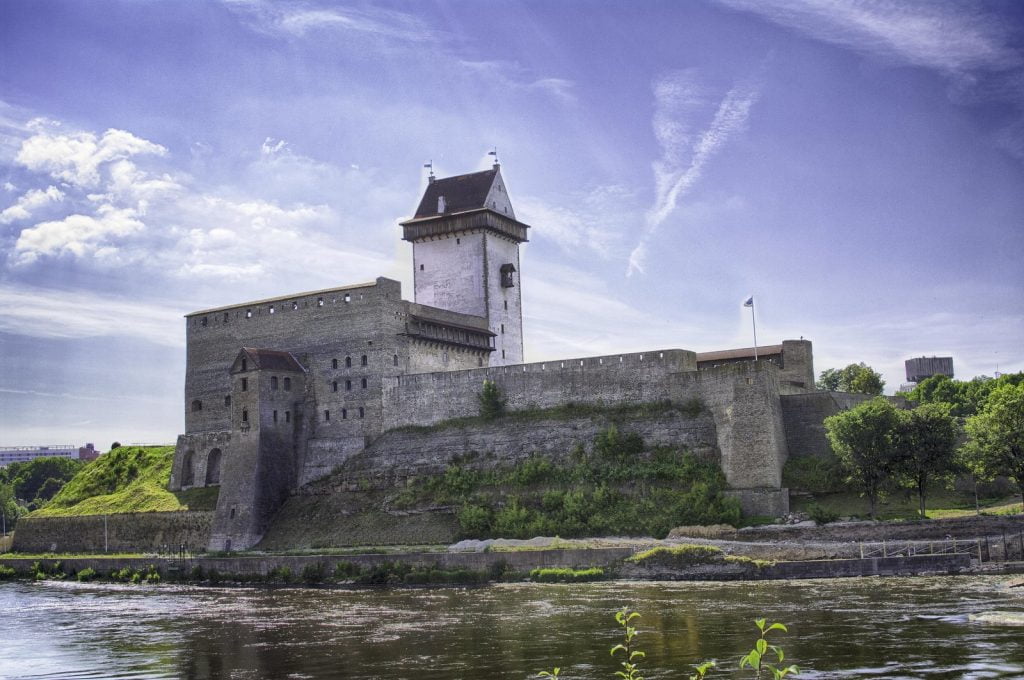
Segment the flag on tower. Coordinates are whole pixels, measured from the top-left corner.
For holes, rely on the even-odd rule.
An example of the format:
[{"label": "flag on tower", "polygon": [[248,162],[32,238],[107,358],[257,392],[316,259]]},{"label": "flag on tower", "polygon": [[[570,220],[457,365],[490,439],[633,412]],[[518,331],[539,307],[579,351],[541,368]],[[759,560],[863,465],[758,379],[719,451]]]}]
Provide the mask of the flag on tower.
[{"label": "flag on tower", "polygon": [[746,300],[743,304],[744,307],[753,307],[754,301],[753,295]]}]

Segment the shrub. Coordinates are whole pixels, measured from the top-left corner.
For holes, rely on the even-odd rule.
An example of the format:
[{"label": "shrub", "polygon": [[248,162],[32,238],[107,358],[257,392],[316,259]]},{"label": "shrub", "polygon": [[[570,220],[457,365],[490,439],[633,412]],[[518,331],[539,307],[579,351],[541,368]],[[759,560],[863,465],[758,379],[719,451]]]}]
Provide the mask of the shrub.
[{"label": "shrub", "polygon": [[348,580],[359,576],[363,571],[360,565],[347,561],[337,562],[334,569],[334,578],[342,580]]},{"label": "shrub", "polygon": [[190,580],[195,581],[204,581],[204,573],[203,569],[201,565],[194,565],[190,572]]},{"label": "shrub", "polygon": [[16,574],[16,570],[6,565],[0,565],[0,580],[8,580],[14,578]]},{"label": "shrub", "polygon": [[497,418],[504,414],[506,403],[502,397],[499,387],[492,381],[486,379],[483,383],[482,391],[478,394],[478,399],[480,406],[480,414],[482,418],[489,420]]},{"label": "shrub", "polygon": [[603,569],[596,567],[591,568],[577,570],[570,568],[536,568],[530,572],[530,579],[539,582],[583,582],[603,579],[605,575]]},{"label": "shrub", "polygon": [[270,570],[267,575],[267,580],[273,582],[290,583],[293,579],[292,570],[286,566],[278,566]]},{"label": "shrub", "polygon": [[325,577],[325,565],[321,562],[317,562],[312,564],[307,564],[302,571],[302,580],[308,584],[314,584],[321,583]]},{"label": "shrub", "polygon": [[88,582],[93,580],[97,577],[97,573],[94,569],[90,568],[85,568],[77,573],[77,580],[81,582]]},{"label": "shrub", "polygon": [[809,506],[808,510],[808,514],[818,525],[822,525],[834,522],[839,519],[839,514],[837,512],[824,508],[816,503]]},{"label": "shrub", "polygon": [[636,554],[626,559],[626,561],[643,566],[685,567],[703,564],[709,564],[722,561],[724,557],[722,550],[713,546],[690,544],[682,544],[670,547],[660,546]]}]

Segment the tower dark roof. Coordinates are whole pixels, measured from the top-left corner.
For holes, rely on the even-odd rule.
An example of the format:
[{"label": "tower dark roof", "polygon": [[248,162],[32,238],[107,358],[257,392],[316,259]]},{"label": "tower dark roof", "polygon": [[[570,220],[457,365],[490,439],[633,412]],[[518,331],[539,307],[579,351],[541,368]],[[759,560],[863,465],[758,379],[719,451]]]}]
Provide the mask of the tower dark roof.
[{"label": "tower dark roof", "polygon": [[304,372],[303,368],[290,352],[258,348],[251,348],[243,347],[240,352],[239,356],[244,355],[253,360],[255,368],[259,369],[274,370],[281,370],[299,372]]},{"label": "tower dark roof", "polygon": [[438,200],[442,195],[445,200],[445,213],[455,213],[484,208],[487,197],[498,171],[497,167],[490,170],[434,180],[428,186],[413,219],[438,215]]}]

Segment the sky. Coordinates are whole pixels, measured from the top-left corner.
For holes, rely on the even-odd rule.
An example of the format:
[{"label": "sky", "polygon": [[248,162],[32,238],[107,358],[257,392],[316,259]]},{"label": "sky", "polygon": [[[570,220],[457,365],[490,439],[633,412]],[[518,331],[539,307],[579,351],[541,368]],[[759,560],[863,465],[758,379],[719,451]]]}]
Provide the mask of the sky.
[{"label": "sky", "polygon": [[958,379],[1024,370],[1024,2],[822,0],[279,2],[248,0],[210,2],[9,0],[0,4],[0,445],[173,441],[183,430],[184,314],[194,310],[389,277],[402,281],[405,298],[412,299],[411,246],[400,240],[399,221],[413,213],[425,186],[428,161],[440,177],[489,168],[495,147],[517,217],[533,227],[521,255],[527,361],[668,348],[704,351],[753,345],[751,315],[742,302],[752,295],[760,345],[803,337],[813,340],[816,371],[863,361],[883,374],[889,394],[903,382],[905,358],[952,355]]}]

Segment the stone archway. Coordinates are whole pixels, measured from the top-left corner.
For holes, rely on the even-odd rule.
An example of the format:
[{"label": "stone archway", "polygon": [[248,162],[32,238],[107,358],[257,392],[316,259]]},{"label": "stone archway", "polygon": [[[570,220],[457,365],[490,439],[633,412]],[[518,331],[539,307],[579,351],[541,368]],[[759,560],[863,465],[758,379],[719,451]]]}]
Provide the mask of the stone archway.
[{"label": "stone archway", "polygon": [[222,452],[220,448],[214,448],[208,454],[206,474],[205,482],[207,486],[220,484],[220,475]]}]

